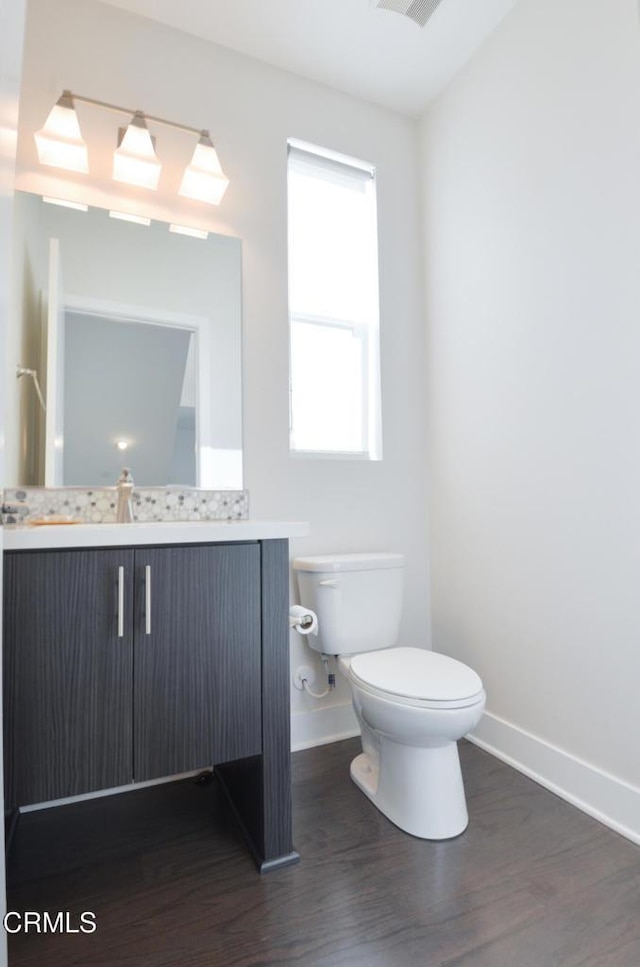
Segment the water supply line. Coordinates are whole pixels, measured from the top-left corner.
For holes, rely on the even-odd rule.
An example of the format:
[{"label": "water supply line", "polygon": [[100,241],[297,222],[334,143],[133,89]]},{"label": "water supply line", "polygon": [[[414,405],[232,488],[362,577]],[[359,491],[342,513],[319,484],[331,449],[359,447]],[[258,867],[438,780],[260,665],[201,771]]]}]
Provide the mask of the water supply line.
[{"label": "water supply line", "polygon": [[312,690],[306,677],[301,677],[300,680],[303,690],[305,691],[314,698],[319,699],[326,698],[335,687],[335,674],[329,672],[327,656],[322,656],[322,661],[327,677],[327,687],[323,692],[319,693]]},{"label": "water supply line", "polygon": [[[328,696],[336,686],[336,675],[329,672],[329,656],[321,653],[321,660],[324,667],[327,679],[327,686],[323,692],[316,692],[311,688],[311,684],[315,679],[315,673],[312,667],[307,665],[300,666],[293,677],[294,687],[301,691],[305,691],[315,699],[322,699]],[[299,605],[292,605],[289,610],[289,626],[305,637],[310,635],[317,636],[318,632],[318,621],[317,616],[312,610]]]}]

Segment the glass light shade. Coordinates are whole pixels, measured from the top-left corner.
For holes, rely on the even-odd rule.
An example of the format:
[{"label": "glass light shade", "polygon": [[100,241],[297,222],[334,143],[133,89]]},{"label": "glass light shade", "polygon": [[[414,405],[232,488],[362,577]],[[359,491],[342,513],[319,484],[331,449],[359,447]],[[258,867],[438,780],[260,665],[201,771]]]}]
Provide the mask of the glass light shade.
[{"label": "glass light shade", "polygon": [[157,189],[161,169],[161,165],[156,155],[151,137],[145,123],[143,115],[137,111],[125,132],[121,143],[114,153],[113,176],[114,180],[153,190]]},{"label": "glass light shade", "polygon": [[89,173],[87,147],[82,137],[71,94],[65,91],[51,111],[42,129],[34,134],[39,160],[41,164],[83,173]]},{"label": "glass light shade", "polygon": [[229,184],[229,179],[224,175],[215,149],[207,132],[203,132],[199,142],[195,149],[191,162],[185,171],[179,191],[180,195],[215,205],[219,204]]}]

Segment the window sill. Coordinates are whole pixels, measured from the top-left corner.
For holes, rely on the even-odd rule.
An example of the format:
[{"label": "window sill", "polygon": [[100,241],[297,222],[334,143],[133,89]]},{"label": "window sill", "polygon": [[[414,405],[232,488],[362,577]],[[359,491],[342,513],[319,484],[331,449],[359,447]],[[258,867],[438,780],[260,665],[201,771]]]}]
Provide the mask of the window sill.
[{"label": "window sill", "polygon": [[367,452],[329,451],[295,450],[290,448],[289,454],[292,459],[330,460],[333,461],[338,460],[376,462],[380,462],[382,458],[373,457]]}]

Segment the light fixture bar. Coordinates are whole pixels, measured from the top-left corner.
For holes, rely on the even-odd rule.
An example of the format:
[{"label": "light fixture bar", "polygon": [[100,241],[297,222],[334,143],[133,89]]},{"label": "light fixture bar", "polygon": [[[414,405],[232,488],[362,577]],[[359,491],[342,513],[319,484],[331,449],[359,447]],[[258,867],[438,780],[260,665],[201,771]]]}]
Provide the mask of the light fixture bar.
[{"label": "light fixture bar", "polygon": [[86,103],[119,113],[132,116],[138,113],[144,113],[145,120],[161,124],[193,134],[200,135],[201,129],[175,122],[132,109],[80,95],[75,94],[69,91],[65,91],[65,94],[73,98],[74,101]]}]

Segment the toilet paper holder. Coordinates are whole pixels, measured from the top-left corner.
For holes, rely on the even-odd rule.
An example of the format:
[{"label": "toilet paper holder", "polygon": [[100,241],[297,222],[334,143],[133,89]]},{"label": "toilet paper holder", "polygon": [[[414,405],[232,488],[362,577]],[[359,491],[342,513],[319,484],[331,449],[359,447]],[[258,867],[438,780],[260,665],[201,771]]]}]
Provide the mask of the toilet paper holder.
[{"label": "toilet paper holder", "polygon": [[310,629],[313,623],[313,618],[310,614],[306,614],[300,617],[290,617],[290,626],[293,627],[299,628],[302,630]]},{"label": "toilet paper holder", "polygon": [[289,609],[289,624],[290,628],[294,628],[297,632],[303,635],[307,635],[312,634],[317,635],[318,631],[318,622],[316,614],[312,611],[296,604]]}]

